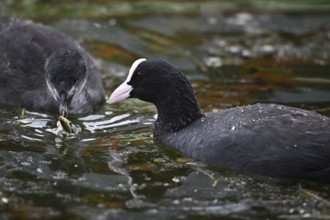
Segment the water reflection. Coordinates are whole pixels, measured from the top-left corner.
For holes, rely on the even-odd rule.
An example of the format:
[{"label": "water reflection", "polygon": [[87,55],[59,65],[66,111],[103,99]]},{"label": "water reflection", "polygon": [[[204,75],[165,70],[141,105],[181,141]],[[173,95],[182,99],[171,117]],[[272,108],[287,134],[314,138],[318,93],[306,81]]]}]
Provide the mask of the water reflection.
[{"label": "water reflection", "polygon": [[[120,105],[105,106],[93,114],[68,118],[82,130],[72,135],[54,133],[58,118],[54,115],[26,111],[25,117],[21,117],[21,109],[0,108],[0,206],[1,218],[42,219],[58,218],[65,219],[81,218],[92,219],[154,219],[160,217],[178,219],[220,218],[237,219],[328,218],[330,214],[326,203],[299,192],[297,182],[248,176],[210,167],[183,157],[177,152],[153,141],[152,130],[156,111],[152,105],[134,100],[129,100]],[[225,1],[145,2],[106,3],[102,1],[74,1],[60,3],[56,1],[6,1],[0,3],[1,14],[14,15],[43,22],[71,35],[92,53],[102,68],[103,80],[108,96],[119,82],[123,81],[133,60],[140,57],[162,58],[183,70],[192,83],[204,112],[258,102],[277,102],[313,110],[330,116],[329,57],[330,45],[329,37],[330,30],[328,13],[285,13],[274,9],[270,13],[258,10],[261,4],[269,9],[264,3],[251,1],[245,11],[235,3]],[[303,182],[302,186],[329,200],[329,185]],[[301,6],[300,10],[323,10],[312,2],[306,7]],[[291,0],[286,6],[294,10]]]}]

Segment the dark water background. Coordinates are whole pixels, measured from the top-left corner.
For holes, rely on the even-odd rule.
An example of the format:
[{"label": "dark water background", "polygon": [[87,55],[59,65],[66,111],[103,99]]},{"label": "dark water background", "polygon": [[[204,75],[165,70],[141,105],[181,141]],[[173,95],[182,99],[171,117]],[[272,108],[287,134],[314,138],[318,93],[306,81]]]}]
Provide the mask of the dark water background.
[{"label": "dark water background", "polygon": [[[60,136],[54,134],[52,129],[56,127],[57,115],[29,112],[22,118],[20,109],[0,107],[0,219],[220,219],[330,219],[330,185],[306,182],[300,182],[301,190],[297,181],[291,181],[249,176],[206,166],[201,162],[190,160],[177,152],[154,142],[152,132],[156,112],[152,105],[138,100],[128,100],[119,105],[105,106],[93,114],[69,119],[83,130],[77,134]],[[290,1],[206,1],[202,0],[180,1],[141,1],[71,0],[67,1],[45,0],[3,0],[0,4],[0,15],[13,16],[46,24],[73,36],[94,56],[101,66],[104,83],[108,96],[125,77],[132,62],[139,57],[164,59],[181,69],[192,83],[203,111],[208,112],[235,106],[263,102],[274,102],[311,110],[330,116],[330,2],[318,0]]]}]

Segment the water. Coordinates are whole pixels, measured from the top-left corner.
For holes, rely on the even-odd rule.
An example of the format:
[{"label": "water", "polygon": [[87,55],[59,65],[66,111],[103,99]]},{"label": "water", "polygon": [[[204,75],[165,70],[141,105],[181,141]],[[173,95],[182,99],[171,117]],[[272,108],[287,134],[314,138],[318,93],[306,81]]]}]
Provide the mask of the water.
[{"label": "water", "polygon": [[[135,100],[128,100],[119,105],[105,106],[93,114],[69,119],[82,130],[74,135],[54,135],[58,116],[28,111],[22,117],[20,109],[0,107],[0,219],[199,219],[203,217],[207,219],[330,219],[330,186],[326,184],[300,182],[301,191],[298,182],[249,176],[207,166],[203,163],[186,158],[179,153],[153,141],[152,130],[156,115],[155,108],[150,104]],[[291,1],[277,1],[264,3],[259,1],[187,1],[173,2],[163,1],[151,2],[137,1],[124,3],[100,1],[23,1],[8,0],[0,2],[0,13],[37,21],[54,27],[73,36],[95,57],[101,66],[104,84],[108,95],[124,80],[131,64],[136,58],[145,57],[162,58],[183,70],[191,82],[204,112],[236,106],[260,102],[275,102],[312,110],[330,116],[330,23],[329,6],[320,1],[305,1],[299,4]],[[326,200],[309,195],[309,191]]]}]

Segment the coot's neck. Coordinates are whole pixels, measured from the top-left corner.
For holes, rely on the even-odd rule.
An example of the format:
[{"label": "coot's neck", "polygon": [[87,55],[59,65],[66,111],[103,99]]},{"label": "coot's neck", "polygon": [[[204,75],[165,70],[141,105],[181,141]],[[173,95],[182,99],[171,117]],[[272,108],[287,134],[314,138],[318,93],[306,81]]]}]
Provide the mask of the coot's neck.
[{"label": "coot's neck", "polygon": [[[187,94],[180,93],[180,91],[173,91],[165,97],[161,101],[154,103],[158,111],[158,116],[157,120],[155,124],[155,136],[160,135],[164,133],[177,131],[185,127],[204,115],[200,112],[199,106],[195,97],[191,89]],[[172,94],[176,92],[178,94]]]}]

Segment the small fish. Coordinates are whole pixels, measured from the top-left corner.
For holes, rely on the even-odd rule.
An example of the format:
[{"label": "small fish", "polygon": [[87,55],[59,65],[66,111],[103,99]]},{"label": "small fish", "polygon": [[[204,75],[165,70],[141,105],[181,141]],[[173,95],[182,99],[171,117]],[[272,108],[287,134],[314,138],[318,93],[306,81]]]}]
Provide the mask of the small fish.
[{"label": "small fish", "polygon": [[63,116],[59,116],[59,120],[63,129],[67,132],[69,133],[73,133],[73,130],[71,125],[71,121],[70,121],[66,118]]}]

